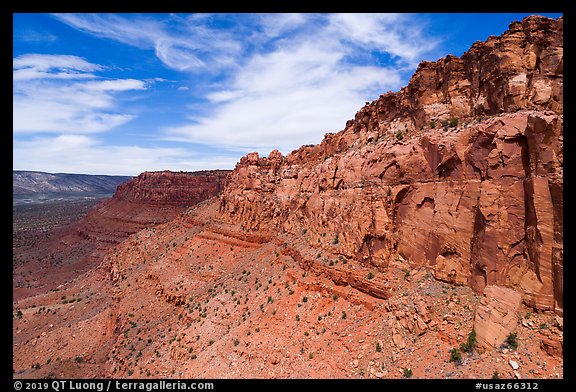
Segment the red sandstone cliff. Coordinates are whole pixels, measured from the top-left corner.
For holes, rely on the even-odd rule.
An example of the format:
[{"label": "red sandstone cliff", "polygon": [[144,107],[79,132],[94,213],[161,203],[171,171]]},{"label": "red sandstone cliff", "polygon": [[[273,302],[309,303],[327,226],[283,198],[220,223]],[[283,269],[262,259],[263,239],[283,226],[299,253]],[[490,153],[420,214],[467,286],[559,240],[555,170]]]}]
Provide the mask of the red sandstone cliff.
[{"label": "red sandstone cliff", "polygon": [[210,171],[184,172],[173,172],[169,171],[155,172],[144,172],[131,181],[121,185],[118,187],[114,198],[121,200],[144,203],[148,205],[156,204],[161,205],[190,206],[207,199],[219,193],[223,187],[224,182],[229,171],[227,170],[214,170]]},{"label": "red sandstone cliff", "polygon": [[304,146],[284,157],[276,150],[264,159],[254,152],[242,158],[232,173],[220,199],[220,211],[230,223],[242,223],[244,228],[281,230],[304,238],[310,247],[319,248],[354,259],[359,266],[371,265],[384,269],[396,256],[408,260],[412,265],[429,267],[436,278],[457,284],[468,285],[480,292],[488,285],[509,286],[522,293],[525,302],[537,308],[562,311],[563,263],[562,213],[563,111],[563,19],[554,20],[542,17],[530,17],[511,24],[509,30],[499,37],[491,37],[484,43],[477,42],[460,58],[449,56],[436,62],[422,62],[408,85],[396,93],[388,93],[363,107],[341,132],[327,135],[318,146]]}]

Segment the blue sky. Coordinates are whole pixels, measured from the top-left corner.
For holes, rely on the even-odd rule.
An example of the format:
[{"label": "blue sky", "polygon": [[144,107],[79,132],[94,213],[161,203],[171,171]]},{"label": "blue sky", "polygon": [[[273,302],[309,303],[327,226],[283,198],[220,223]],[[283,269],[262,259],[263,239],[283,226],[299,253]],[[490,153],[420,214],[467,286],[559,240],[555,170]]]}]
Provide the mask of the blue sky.
[{"label": "blue sky", "polygon": [[[13,169],[95,174],[135,175],[150,170],[198,170],[234,167],[240,157],[255,150],[265,157],[274,148],[286,154],[304,144],[319,143],[326,132],[339,132],[365,103],[388,91],[396,91],[406,84],[421,60],[436,60],[449,54],[462,55],[473,43],[504,32],[511,21],[520,20],[527,14],[68,14],[13,14]],[[555,18],[562,14],[543,14]]]}]

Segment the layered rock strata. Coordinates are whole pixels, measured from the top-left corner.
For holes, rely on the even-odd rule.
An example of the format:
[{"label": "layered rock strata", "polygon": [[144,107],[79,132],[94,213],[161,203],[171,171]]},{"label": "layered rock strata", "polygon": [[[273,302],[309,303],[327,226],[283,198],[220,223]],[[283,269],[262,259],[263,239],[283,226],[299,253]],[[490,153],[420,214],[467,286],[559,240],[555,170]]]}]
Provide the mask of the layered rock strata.
[{"label": "layered rock strata", "polygon": [[232,173],[220,198],[220,210],[228,222],[241,224],[247,229],[281,230],[304,237],[311,247],[321,248],[354,260],[360,265],[369,265],[383,269],[397,256],[413,264],[430,268],[436,278],[456,284],[468,285],[481,293],[488,284],[513,288],[522,294],[524,301],[535,308],[562,311],[563,229],[563,93],[563,18],[530,17],[515,23],[501,37],[491,37],[484,43],[477,42],[460,58],[449,56],[436,62],[422,62],[408,85],[396,93],[388,93],[363,107],[341,132],[327,135],[319,145],[302,147],[285,156],[274,150],[266,159],[253,152],[242,158]]}]

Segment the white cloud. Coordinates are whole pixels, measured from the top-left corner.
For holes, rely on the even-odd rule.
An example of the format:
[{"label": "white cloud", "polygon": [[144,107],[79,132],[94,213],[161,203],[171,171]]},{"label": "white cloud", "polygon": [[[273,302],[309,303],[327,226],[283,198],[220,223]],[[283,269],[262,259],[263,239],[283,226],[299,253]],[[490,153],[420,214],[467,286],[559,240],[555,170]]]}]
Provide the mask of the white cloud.
[{"label": "white cloud", "polygon": [[145,82],[133,79],[120,79],[104,80],[91,73],[105,68],[76,56],[28,54],[19,56],[13,60],[13,133],[55,132],[60,133],[70,132],[83,133],[108,131],[133,119],[134,115],[116,112],[117,101],[114,94],[121,92],[145,89]]},{"label": "white cloud", "polygon": [[189,87],[185,86],[180,86],[176,89],[179,91],[189,91]]},{"label": "white cloud", "polygon": [[438,41],[423,34],[421,25],[410,20],[410,16],[405,14],[376,14],[372,13],[354,14],[348,13],[346,14],[330,14],[329,19],[329,28],[332,33],[337,35],[343,40],[349,41],[367,48],[374,48],[398,57],[414,66],[418,61],[419,57],[431,50],[437,45]]},{"label": "white cloud", "polygon": [[[287,153],[303,144],[319,143],[326,132],[340,131],[367,100],[376,99],[381,93],[399,88],[402,83],[401,73],[406,67],[414,66],[413,61],[433,47],[434,43],[418,33],[419,29],[411,27],[411,20],[401,15],[327,15],[322,21],[310,25],[308,17],[296,17],[294,29],[290,29],[291,16],[282,18],[277,31],[270,31],[277,17],[268,20],[263,29],[271,36],[287,31],[297,31],[274,42],[273,49],[265,53],[258,53],[247,59],[225,86],[210,92],[206,97],[214,107],[211,113],[189,117],[190,123],[164,128],[167,139],[193,142],[266,154],[275,147]],[[350,57],[357,53],[360,45],[362,54],[380,50],[396,59],[386,66],[368,65],[376,62],[372,59],[366,59],[362,62],[351,62]]]},{"label": "white cloud", "polygon": [[92,174],[137,175],[144,171],[173,170],[189,171],[228,168],[233,168],[239,157],[233,156],[206,155],[202,156],[192,153],[188,150],[180,148],[147,148],[134,145],[130,146],[106,145],[89,136],[69,134],[55,137],[43,137],[25,141],[15,140],[13,150],[13,167],[17,170],[41,170],[49,172],[70,172]]},{"label": "white cloud", "polygon": [[274,38],[295,30],[296,29],[303,26],[307,22],[311,16],[309,14],[291,13],[286,13],[282,14],[259,14],[259,21],[262,27],[262,30],[266,38]]},{"label": "white cloud", "polygon": [[13,59],[13,80],[20,81],[35,79],[71,79],[92,78],[95,76],[91,72],[102,70],[103,67],[88,62],[80,57],[68,55],[25,54],[21,55]]},{"label": "white cloud", "polygon": [[[180,125],[164,127],[162,137],[167,140],[206,144],[216,148],[267,153],[275,147],[286,153],[303,144],[320,142],[324,133],[341,130],[367,100],[375,99],[385,91],[398,89],[403,81],[404,72],[412,70],[423,55],[434,49],[438,42],[424,33],[421,22],[412,15],[400,14],[290,14],[224,15],[198,14],[187,16],[171,15],[163,19],[144,16],[64,14],[56,15],[57,19],[81,31],[151,51],[166,67],[183,72],[193,79],[195,89],[192,102],[182,102],[191,114]],[[99,84],[102,94],[86,98],[91,108],[113,108],[112,90]],[[130,119],[130,115],[126,117],[101,117],[101,126],[96,119],[84,116],[93,129],[106,128],[106,124],[119,124]],[[132,81],[114,86],[137,89],[142,87]],[[78,80],[76,84],[83,87],[81,93],[89,90],[89,84]],[[62,80],[72,73],[60,70]],[[216,73],[223,78],[213,78]],[[86,70],[78,74],[94,72]]]},{"label": "white cloud", "polygon": [[139,17],[134,21],[118,15],[108,14],[54,14],[57,19],[75,28],[97,36],[111,39],[144,49],[153,49],[156,55],[167,67],[180,71],[217,71],[224,67],[233,66],[241,48],[240,44],[236,42],[234,35],[199,23],[205,16],[193,16],[189,18],[183,18],[173,15],[168,23],[145,17]]},{"label": "white cloud", "polygon": [[37,70],[44,71],[55,69],[72,71],[77,72],[90,72],[100,70],[104,67],[99,65],[90,63],[84,59],[77,56],[69,55],[58,55],[36,54],[24,54],[13,59],[13,69],[33,68]]},{"label": "white cloud", "polygon": [[54,35],[46,31],[38,31],[30,29],[25,30],[15,34],[15,38],[22,41],[26,42],[39,43],[50,43],[54,42],[59,38]]}]

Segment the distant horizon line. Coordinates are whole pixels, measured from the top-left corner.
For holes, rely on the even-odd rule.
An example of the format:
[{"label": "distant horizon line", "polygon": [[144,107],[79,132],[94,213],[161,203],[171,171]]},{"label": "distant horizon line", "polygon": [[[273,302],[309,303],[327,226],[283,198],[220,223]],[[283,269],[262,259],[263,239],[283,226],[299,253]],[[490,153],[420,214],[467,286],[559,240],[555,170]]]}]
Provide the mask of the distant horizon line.
[{"label": "distant horizon line", "polygon": [[193,173],[213,171],[231,171],[234,169],[208,169],[185,171],[187,170],[173,170],[169,169],[157,170],[146,170],[142,171],[137,174],[133,175],[113,174],[90,174],[86,173],[66,172],[50,172],[39,170],[31,170],[13,169],[13,173],[18,172],[36,173],[58,175],[73,175],[96,176],[119,177],[136,177],[143,173],[158,173],[162,172],[181,173]]}]

